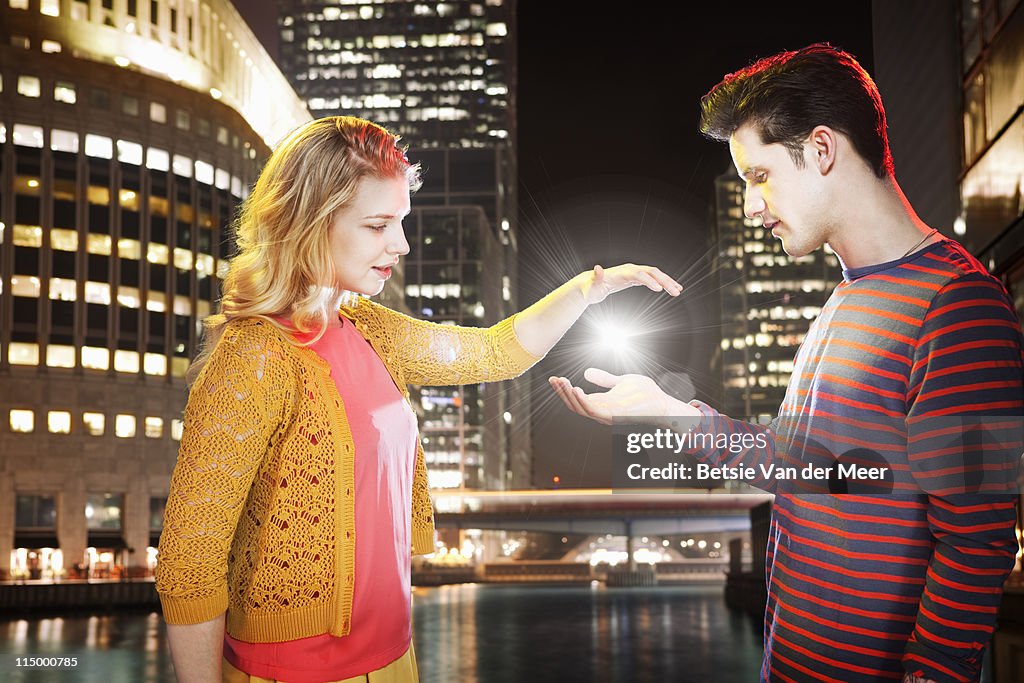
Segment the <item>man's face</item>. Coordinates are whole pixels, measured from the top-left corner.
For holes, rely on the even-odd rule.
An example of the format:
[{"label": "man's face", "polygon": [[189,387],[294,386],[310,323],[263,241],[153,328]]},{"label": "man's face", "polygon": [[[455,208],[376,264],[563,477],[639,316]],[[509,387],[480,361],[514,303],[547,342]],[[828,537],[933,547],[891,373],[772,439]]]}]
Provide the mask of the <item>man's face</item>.
[{"label": "man's face", "polygon": [[760,217],[765,228],[782,241],[784,252],[794,257],[806,255],[824,244],[828,239],[826,194],[821,175],[813,161],[814,151],[808,142],[804,144],[804,163],[802,167],[796,165],[788,149],[779,143],[763,144],[757,131],[752,125],[746,124],[738,129],[729,139],[730,152],[738,174],[745,183],[744,212],[747,217]]}]

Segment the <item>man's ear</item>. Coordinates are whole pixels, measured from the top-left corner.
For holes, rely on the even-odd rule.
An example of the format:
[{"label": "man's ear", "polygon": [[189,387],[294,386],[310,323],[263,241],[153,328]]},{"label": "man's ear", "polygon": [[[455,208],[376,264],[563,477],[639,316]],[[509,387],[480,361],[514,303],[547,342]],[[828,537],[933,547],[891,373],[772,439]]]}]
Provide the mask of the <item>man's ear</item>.
[{"label": "man's ear", "polygon": [[838,137],[835,130],[827,126],[819,125],[812,130],[807,139],[810,157],[809,161],[822,175],[826,175],[832,171],[836,160]]}]

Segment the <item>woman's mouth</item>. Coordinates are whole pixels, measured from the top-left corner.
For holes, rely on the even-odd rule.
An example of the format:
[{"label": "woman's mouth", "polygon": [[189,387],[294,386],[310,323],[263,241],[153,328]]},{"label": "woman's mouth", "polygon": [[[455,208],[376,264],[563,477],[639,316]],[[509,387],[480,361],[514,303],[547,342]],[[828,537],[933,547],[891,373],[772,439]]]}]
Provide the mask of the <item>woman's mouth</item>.
[{"label": "woman's mouth", "polygon": [[386,266],[382,267],[378,266],[373,267],[373,269],[380,277],[386,280],[390,278],[392,270],[391,266]]}]

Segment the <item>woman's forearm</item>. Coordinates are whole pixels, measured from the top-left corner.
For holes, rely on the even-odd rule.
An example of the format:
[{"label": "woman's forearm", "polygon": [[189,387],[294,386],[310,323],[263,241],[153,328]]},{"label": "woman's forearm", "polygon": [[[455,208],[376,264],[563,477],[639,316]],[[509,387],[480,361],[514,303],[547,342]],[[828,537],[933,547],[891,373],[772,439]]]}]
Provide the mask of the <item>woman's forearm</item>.
[{"label": "woman's forearm", "polygon": [[190,625],[167,625],[167,635],[176,676],[178,683],[220,683],[222,679],[222,667],[225,621],[225,614],[221,615],[209,621]]},{"label": "woman's forearm", "polygon": [[586,272],[573,278],[518,314],[514,320],[514,330],[521,345],[534,356],[545,356],[579,318],[589,305],[583,290],[584,278],[592,278],[592,273]]}]

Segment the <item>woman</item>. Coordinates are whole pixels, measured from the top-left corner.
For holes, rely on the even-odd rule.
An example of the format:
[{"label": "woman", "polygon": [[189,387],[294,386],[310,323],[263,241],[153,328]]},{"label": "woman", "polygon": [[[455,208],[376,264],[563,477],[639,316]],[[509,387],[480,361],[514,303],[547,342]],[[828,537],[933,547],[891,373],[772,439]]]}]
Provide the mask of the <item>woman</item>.
[{"label": "woman", "polygon": [[446,385],[503,380],[519,375],[545,354],[585,310],[611,293],[638,284],[677,296],[682,287],[655,268],[627,265],[581,274],[522,312],[487,329],[446,326],[415,320],[355,295],[377,295],[408,246],[401,223],[420,178],[390,133],[366,120],[334,116],[309,123],[288,137],[273,153],[243,207],[237,226],[238,252],[226,277],[220,314],[208,319],[205,346],[189,373],[191,385],[179,458],[171,481],[156,578],[179,681],[416,681],[417,673],[411,645],[410,553],[432,553],[434,529],[425,465],[405,384]]}]

